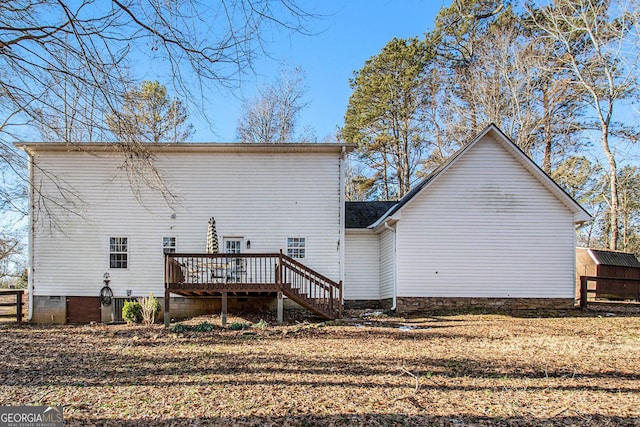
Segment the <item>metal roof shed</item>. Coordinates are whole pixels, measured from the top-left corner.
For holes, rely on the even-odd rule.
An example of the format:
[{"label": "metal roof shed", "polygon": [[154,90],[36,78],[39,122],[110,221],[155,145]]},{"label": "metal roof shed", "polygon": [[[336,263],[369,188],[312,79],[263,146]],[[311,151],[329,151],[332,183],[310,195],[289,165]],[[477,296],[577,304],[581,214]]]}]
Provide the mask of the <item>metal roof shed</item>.
[{"label": "metal roof shed", "polygon": [[[576,276],[579,287],[580,280],[580,276],[589,276],[628,279],[638,279],[640,282],[640,262],[633,253],[621,252],[587,248],[577,248],[576,255]],[[637,299],[638,284],[633,282],[624,281],[601,280],[603,281],[596,281],[596,298],[617,299]]]}]

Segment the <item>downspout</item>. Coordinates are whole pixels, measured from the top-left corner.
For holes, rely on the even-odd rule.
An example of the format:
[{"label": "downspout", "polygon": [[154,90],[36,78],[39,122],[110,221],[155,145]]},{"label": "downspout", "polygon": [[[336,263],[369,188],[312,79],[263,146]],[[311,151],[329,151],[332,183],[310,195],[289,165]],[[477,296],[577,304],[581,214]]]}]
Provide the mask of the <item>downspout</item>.
[{"label": "downspout", "polygon": [[[345,170],[345,165],[346,147],[342,146],[339,162],[339,205],[340,203],[339,212],[339,222],[340,226],[338,243],[339,255],[339,279],[343,284],[344,288],[344,275],[345,249]],[[342,295],[344,299],[344,289]]]},{"label": "downspout", "polygon": [[34,253],[33,249],[34,237],[34,199],[33,166],[34,161],[32,155],[28,151],[26,146],[21,147],[27,155],[28,163],[28,214],[29,227],[28,232],[28,311],[27,322],[31,322],[33,315],[33,296],[34,270],[33,266],[34,262]]},{"label": "downspout", "polygon": [[393,231],[393,287],[392,306],[390,310],[396,310],[397,302],[397,266],[396,243],[396,229],[388,225],[388,220],[384,222],[384,227],[389,230]]}]

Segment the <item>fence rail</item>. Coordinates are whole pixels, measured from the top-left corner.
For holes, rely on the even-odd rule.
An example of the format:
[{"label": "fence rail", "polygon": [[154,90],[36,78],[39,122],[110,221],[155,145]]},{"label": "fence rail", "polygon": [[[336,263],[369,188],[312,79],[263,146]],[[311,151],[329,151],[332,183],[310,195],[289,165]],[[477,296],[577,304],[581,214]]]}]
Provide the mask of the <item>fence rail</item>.
[{"label": "fence rail", "polygon": [[18,323],[22,323],[23,311],[24,303],[23,302],[24,290],[0,290],[0,297],[7,296],[15,296],[15,301],[11,302],[5,302],[5,298],[0,298],[0,307],[16,307],[16,313],[0,314],[0,318],[10,318],[15,317]]},{"label": "fence rail", "polygon": [[[588,300],[588,294],[595,294],[595,298],[599,296],[614,300],[627,300],[631,299],[640,303],[640,279],[610,277],[594,276],[580,276],[580,308],[586,308]],[[595,282],[596,287],[592,288],[587,287],[589,282]]]}]

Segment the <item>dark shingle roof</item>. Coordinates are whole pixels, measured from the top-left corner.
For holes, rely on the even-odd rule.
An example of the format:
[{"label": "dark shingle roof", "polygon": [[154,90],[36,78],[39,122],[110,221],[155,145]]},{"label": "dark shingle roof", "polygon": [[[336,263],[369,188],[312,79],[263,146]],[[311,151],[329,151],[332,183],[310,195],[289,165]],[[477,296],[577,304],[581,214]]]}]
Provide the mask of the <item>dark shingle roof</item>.
[{"label": "dark shingle roof", "polygon": [[365,202],[346,202],[345,207],[345,228],[366,228],[376,222],[386,212],[398,202],[395,201],[369,201]]},{"label": "dark shingle roof", "polygon": [[608,251],[602,250],[590,249],[591,252],[597,263],[603,265],[640,268],[640,261],[636,258],[634,254],[630,253]]}]

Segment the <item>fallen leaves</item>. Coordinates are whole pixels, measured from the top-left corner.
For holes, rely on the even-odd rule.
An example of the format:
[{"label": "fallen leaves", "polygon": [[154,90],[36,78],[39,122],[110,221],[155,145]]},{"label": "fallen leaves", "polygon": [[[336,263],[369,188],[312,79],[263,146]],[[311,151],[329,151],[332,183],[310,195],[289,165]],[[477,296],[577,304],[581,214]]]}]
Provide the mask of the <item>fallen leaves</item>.
[{"label": "fallen leaves", "polygon": [[[466,314],[421,318],[366,318],[327,323],[299,323],[236,331],[215,329],[204,332],[187,331],[178,335],[163,327],[99,326],[21,326],[6,324],[0,325],[0,405],[37,404],[64,405],[67,425],[162,425],[185,426],[208,425],[393,425],[635,425],[640,423],[640,316],[524,317],[507,315]],[[191,324],[216,323],[212,316],[192,320]]]}]

